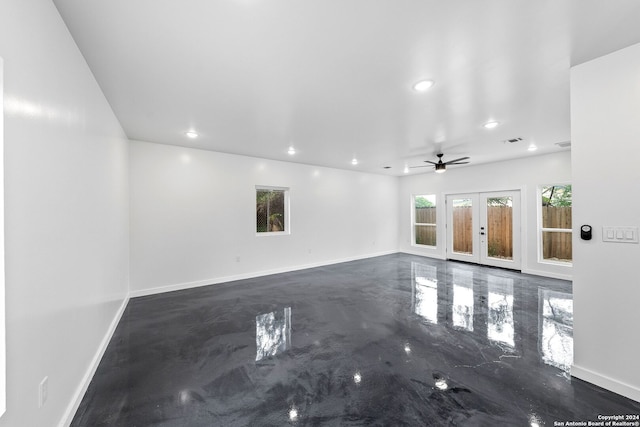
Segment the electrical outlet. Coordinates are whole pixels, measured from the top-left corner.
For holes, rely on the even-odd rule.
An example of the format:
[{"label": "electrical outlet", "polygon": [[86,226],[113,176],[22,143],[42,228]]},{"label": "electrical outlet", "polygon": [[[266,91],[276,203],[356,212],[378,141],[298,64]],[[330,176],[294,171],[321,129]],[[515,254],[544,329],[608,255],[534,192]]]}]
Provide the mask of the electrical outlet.
[{"label": "electrical outlet", "polygon": [[48,376],[45,376],[42,380],[39,385],[39,408],[42,408],[46,402],[48,398]]}]

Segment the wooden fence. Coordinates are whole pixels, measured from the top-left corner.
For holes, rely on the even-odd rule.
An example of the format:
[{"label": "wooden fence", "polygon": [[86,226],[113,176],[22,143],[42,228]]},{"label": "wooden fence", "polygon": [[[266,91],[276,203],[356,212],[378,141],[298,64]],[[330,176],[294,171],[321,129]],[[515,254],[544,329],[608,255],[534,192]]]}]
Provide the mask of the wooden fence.
[{"label": "wooden fence", "polygon": [[453,224],[452,224],[454,232],[453,241],[453,251],[459,253],[464,253],[471,254],[472,252],[473,233],[472,224],[472,208],[470,207],[455,207],[453,210]]},{"label": "wooden fence", "polygon": [[[543,259],[566,261],[572,261],[572,234],[567,232],[543,232],[542,247],[543,245]],[[555,228],[572,229],[572,211],[571,207],[549,207],[542,207],[543,228]]]},{"label": "wooden fence", "polygon": [[[435,246],[436,244],[436,226],[431,226],[417,225],[415,228],[415,239],[416,244]],[[415,223],[436,224],[436,207],[427,207],[425,208],[415,208]]]},{"label": "wooden fence", "polygon": [[[508,259],[513,256],[512,208],[507,206],[492,206],[488,208],[487,224],[488,256]],[[453,248],[455,252],[464,253],[472,253],[472,207],[455,207],[453,213]],[[572,260],[571,233],[555,232],[545,232],[543,238],[543,259]],[[543,226],[551,228],[564,228],[571,229],[571,207],[543,207]],[[415,230],[416,244],[436,246],[436,226],[416,225]],[[436,210],[433,206],[429,208],[416,208],[416,223],[436,224]]]},{"label": "wooden fence", "polygon": [[513,214],[511,206],[489,206],[487,209],[487,249],[489,257],[494,257],[506,259],[513,259],[513,241],[512,216]]}]

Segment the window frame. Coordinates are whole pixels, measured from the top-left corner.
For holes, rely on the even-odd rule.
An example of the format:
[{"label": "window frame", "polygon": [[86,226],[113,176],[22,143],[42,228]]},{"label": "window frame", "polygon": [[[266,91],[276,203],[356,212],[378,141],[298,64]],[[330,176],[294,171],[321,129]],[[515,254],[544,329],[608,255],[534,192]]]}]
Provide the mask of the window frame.
[{"label": "window frame", "polygon": [[[437,194],[429,194],[422,193],[418,194],[411,194],[411,245],[417,247],[425,248],[434,249],[438,247],[437,218]],[[416,217],[416,204],[415,202],[417,197],[433,197],[434,201],[434,209],[436,209],[436,223],[418,223]],[[416,242],[416,226],[427,227],[431,227],[434,229],[435,241],[436,245],[431,245],[421,244]]]},{"label": "window frame", "polygon": [[256,185],[254,192],[254,205],[258,191],[280,191],[284,193],[284,219],[283,223],[284,231],[257,231],[257,217],[254,217],[254,232],[257,237],[268,236],[273,236],[290,235],[291,233],[290,219],[291,215],[290,204],[290,188],[288,187],[271,186],[261,185]]},{"label": "window frame", "polygon": [[559,266],[572,267],[573,263],[573,247],[572,250],[572,257],[571,261],[564,261],[548,259],[544,258],[544,232],[559,233],[568,233],[572,238],[573,234],[573,228],[559,228],[543,227],[543,214],[542,195],[544,187],[559,186],[564,186],[571,185],[571,183],[565,182],[566,183],[542,184],[537,186],[537,204],[538,218],[537,225],[538,233],[537,231],[538,249],[538,262],[544,264],[556,265]]}]

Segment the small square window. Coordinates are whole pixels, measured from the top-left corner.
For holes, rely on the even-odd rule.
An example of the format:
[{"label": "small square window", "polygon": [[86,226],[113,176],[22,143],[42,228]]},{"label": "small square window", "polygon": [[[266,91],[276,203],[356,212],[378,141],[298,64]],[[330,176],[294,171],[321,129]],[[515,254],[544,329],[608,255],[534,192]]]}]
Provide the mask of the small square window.
[{"label": "small square window", "polygon": [[288,188],[272,187],[256,187],[256,233],[261,234],[270,234],[274,233],[281,234],[289,234],[289,205]]}]

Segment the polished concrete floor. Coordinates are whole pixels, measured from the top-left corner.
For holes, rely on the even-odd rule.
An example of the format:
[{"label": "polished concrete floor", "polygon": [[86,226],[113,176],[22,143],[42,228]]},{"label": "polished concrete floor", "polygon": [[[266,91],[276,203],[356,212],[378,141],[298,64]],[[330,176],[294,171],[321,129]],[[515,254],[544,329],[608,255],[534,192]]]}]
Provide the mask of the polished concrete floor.
[{"label": "polished concrete floor", "polygon": [[640,404],[576,379],[567,374],[573,358],[571,283],[501,270],[398,254],[307,270],[139,298],[132,298],[71,425],[76,426],[364,426],[423,426],[554,426],[554,422],[597,421],[598,415],[640,414]]}]

